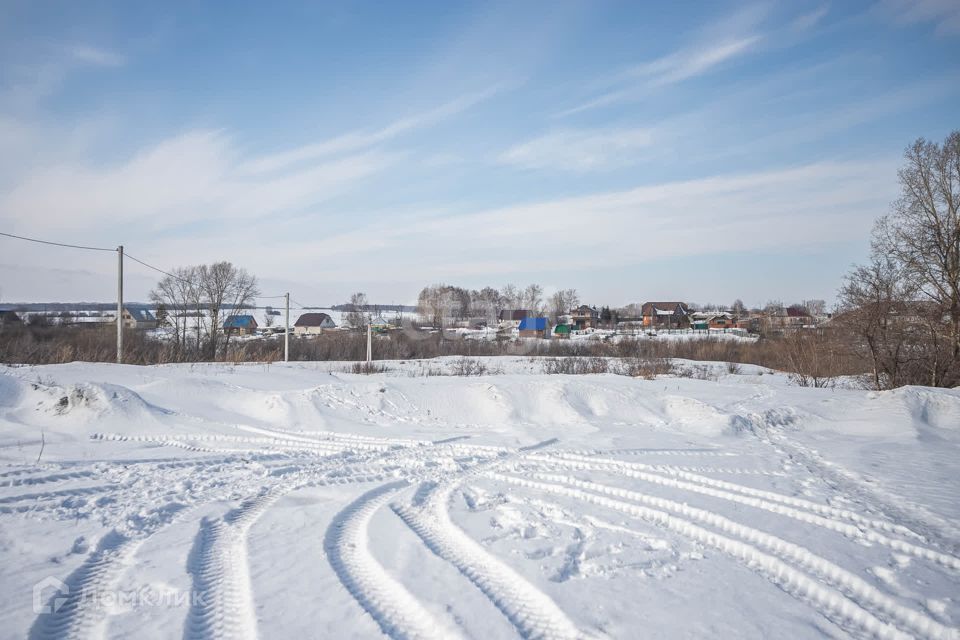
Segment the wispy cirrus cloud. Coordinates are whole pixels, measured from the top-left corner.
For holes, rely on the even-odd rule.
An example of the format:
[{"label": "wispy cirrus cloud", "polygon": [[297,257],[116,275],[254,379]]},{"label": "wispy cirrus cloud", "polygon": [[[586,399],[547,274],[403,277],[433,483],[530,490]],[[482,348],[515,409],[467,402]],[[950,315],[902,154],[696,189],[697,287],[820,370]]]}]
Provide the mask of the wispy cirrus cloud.
[{"label": "wispy cirrus cloud", "polygon": [[637,152],[653,143],[653,133],[651,129],[635,128],[629,129],[578,130],[566,129],[552,132],[513,146],[499,155],[499,163],[531,169],[547,169],[582,172],[607,168],[614,165],[622,166],[629,165]]},{"label": "wispy cirrus cloud", "polygon": [[[457,215],[400,216],[389,226],[357,227],[322,240],[323,255],[333,258],[329,269],[315,275],[318,281],[335,282],[344,278],[375,278],[383,273],[378,260],[391,263],[391,278],[415,280],[424,273],[441,271],[449,277],[467,279],[556,269],[558,255],[567,269],[594,265],[623,266],[668,258],[779,249],[795,251],[865,236],[878,210],[883,209],[897,190],[888,180],[897,162],[892,158],[874,161],[824,162],[746,174],[718,175],[560,199],[521,204]],[[316,253],[317,241],[296,240],[283,252],[286,259],[308,261]],[[369,245],[360,238],[374,239]],[[350,255],[351,261],[336,260]],[[525,247],[519,255],[514,247]]]},{"label": "wispy cirrus cloud", "polygon": [[76,45],[68,49],[68,55],[75,61],[82,64],[104,67],[116,67],[123,66],[126,61],[125,57],[113,51],[107,49],[86,45]]},{"label": "wispy cirrus cloud", "polygon": [[638,99],[652,90],[679,83],[704,74],[725,63],[746,54],[762,40],[761,35],[748,35],[743,37],[731,38],[717,42],[700,44],[682,49],[652,61],[638,65],[619,74],[615,88],[574,107],[561,112],[559,116],[567,116],[625,101]]},{"label": "wispy cirrus cloud", "polygon": [[960,3],[955,0],[881,0],[876,6],[876,10],[883,16],[898,24],[905,25],[929,23],[933,24],[938,35],[945,36],[949,35],[953,36],[960,35]]},{"label": "wispy cirrus cloud", "polygon": [[818,24],[828,15],[831,7],[827,4],[824,5],[808,13],[802,14],[791,21],[790,26],[796,31],[806,31],[813,28]]},{"label": "wispy cirrus cloud", "polygon": [[221,223],[229,219],[238,223],[266,215],[283,216],[328,200],[353,187],[355,183],[394,164],[399,155],[370,151],[328,159],[269,176],[251,177],[240,170],[245,161],[230,136],[223,132],[200,130],[174,136],[141,150],[125,161],[107,167],[79,162],[44,167],[27,175],[0,198],[0,216],[19,229],[38,232],[81,230],[95,232],[116,224],[134,224],[143,229],[161,230],[186,224]]},{"label": "wispy cirrus cloud", "polygon": [[304,162],[341,153],[351,152],[374,146],[412,131],[433,125],[464,112],[506,89],[506,85],[497,84],[472,93],[464,94],[431,109],[399,119],[379,129],[354,131],[323,141],[311,143],[283,151],[254,158],[245,163],[242,168],[244,172],[252,174],[267,173]]}]

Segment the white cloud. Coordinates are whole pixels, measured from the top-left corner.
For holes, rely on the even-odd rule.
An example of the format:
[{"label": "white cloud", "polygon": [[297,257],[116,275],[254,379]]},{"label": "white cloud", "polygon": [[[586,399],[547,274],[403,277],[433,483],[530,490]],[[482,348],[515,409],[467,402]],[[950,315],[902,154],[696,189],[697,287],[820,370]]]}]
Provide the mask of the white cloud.
[{"label": "white cloud", "polygon": [[349,188],[357,181],[383,169],[397,158],[393,154],[365,152],[316,163],[280,174],[257,178],[245,175],[238,168],[245,161],[235,150],[230,138],[222,132],[194,131],[168,139],[138,153],[124,163],[108,167],[93,167],[83,164],[58,165],[35,171],[0,197],[0,215],[20,229],[40,231],[86,229],[134,223],[146,229],[163,229],[186,223],[230,220],[241,221],[264,215],[288,212],[327,200]]},{"label": "white cloud", "polygon": [[627,71],[624,75],[648,79],[648,86],[657,87],[676,83],[703,74],[726,61],[742,55],[762,39],[759,35],[751,35],[681,50],[648,63],[643,64]]},{"label": "white cloud", "polygon": [[881,14],[891,19],[898,24],[908,24],[931,23],[935,24],[935,30],[938,35],[960,35],[960,3],[956,0],[881,0],[877,7]]},{"label": "white cloud", "polygon": [[435,124],[463,112],[495,95],[503,89],[503,85],[495,85],[479,91],[464,95],[424,112],[397,120],[380,129],[350,132],[325,141],[308,144],[292,149],[251,159],[242,167],[243,171],[252,174],[265,173],[278,170],[291,165],[324,157],[339,153],[349,152],[370,147],[397,137],[408,132]]},{"label": "white cloud", "polygon": [[637,151],[652,144],[653,138],[652,132],[647,129],[611,129],[607,130],[562,130],[546,134],[510,148],[499,156],[499,162],[531,169],[554,169],[564,171],[586,171],[602,169],[614,165],[622,166],[629,164]]},{"label": "white cloud", "polygon": [[817,9],[799,16],[791,22],[791,27],[797,31],[807,31],[815,26],[828,14],[830,9],[829,5],[825,4]]},{"label": "white cloud", "polygon": [[615,88],[573,108],[560,112],[561,117],[625,101],[638,99],[655,89],[679,83],[704,74],[725,63],[749,52],[763,39],[761,35],[747,35],[739,37],[730,37],[717,41],[699,44],[679,50],[652,61],[638,65],[621,73],[615,83]]},{"label": "white cloud", "polygon": [[[752,174],[714,177],[639,187],[635,189],[505,207],[456,216],[398,216],[387,226],[360,227],[323,239],[323,254],[350,256],[348,261],[334,261],[315,275],[317,282],[374,281],[385,276],[381,265],[390,264],[389,279],[422,282],[438,272],[451,281],[550,271],[558,278],[601,263],[606,267],[629,266],[669,258],[757,251],[783,251],[788,254],[867,237],[872,222],[896,195],[895,175],[896,159],[876,162],[828,162]],[[316,243],[303,241],[302,248],[291,247],[282,254],[295,262],[307,259]]]},{"label": "white cloud", "polygon": [[126,61],[124,57],[114,52],[105,49],[84,45],[77,45],[68,50],[71,58],[77,62],[94,66],[107,67],[118,67],[123,65]]}]

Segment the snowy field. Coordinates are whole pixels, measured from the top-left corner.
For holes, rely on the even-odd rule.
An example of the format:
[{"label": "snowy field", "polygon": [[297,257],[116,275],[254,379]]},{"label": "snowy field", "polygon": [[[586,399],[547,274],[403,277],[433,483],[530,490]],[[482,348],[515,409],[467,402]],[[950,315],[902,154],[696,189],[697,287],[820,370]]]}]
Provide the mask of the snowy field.
[{"label": "snowy field", "polygon": [[[736,376],[715,363],[716,380],[545,375],[529,359],[486,360],[500,374],[481,377],[416,377],[424,363],[394,363],[391,373],[363,376],[344,373],[347,364],[122,366],[93,364],[0,368],[0,637],[213,638],[475,638],[552,637],[679,638],[960,638],[960,392],[912,387],[884,393],[796,388],[783,376],[747,366]],[[429,368],[449,369],[450,361],[434,361]]]}]

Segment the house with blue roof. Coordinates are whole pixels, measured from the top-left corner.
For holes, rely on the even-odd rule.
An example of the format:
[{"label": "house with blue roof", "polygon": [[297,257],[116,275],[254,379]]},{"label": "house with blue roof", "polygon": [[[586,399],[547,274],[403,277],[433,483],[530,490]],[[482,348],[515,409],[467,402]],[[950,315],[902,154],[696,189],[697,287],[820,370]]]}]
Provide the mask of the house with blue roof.
[{"label": "house with blue roof", "polygon": [[524,317],[521,321],[518,328],[520,337],[545,338],[550,339],[550,326],[547,318]]},{"label": "house with blue roof", "polygon": [[251,315],[229,315],[224,322],[223,327],[224,332],[228,334],[245,335],[251,335],[255,333],[258,326],[255,318]]}]

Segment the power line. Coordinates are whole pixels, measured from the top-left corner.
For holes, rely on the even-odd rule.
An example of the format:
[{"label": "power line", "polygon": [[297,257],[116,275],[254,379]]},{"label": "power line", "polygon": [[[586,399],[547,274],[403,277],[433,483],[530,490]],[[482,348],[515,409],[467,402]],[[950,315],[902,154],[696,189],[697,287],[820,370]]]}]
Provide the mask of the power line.
[{"label": "power line", "polygon": [[[48,245],[88,250],[116,252],[116,249],[78,245],[49,241],[12,234],[4,232],[0,232],[0,236],[4,236],[17,239]],[[194,285],[190,281],[174,274],[157,267],[135,257],[128,252],[124,252],[124,257],[131,259],[141,265],[189,285]],[[255,299],[277,299],[284,298],[286,294],[281,295],[267,296],[256,296]]]},{"label": "power line", "polygon": [[116,252],[117,248],[107,248],[78,245],[49,241],[33,238],[16,235],[4,232],[0,232],[0,235],[12,238],[48,245],[87,250],[102,251]]},{"label": "power line", "polygon": [[163,274],[187,284],[192,284],[187,280],[185,279],[154,266],[147,263],[135,257],[130,254],[125,252],[125,257],[129,258],[142,265]]}]

